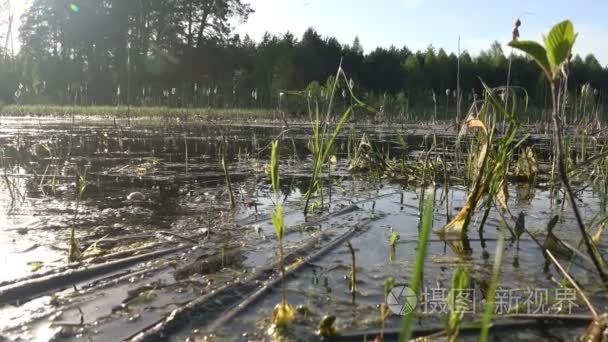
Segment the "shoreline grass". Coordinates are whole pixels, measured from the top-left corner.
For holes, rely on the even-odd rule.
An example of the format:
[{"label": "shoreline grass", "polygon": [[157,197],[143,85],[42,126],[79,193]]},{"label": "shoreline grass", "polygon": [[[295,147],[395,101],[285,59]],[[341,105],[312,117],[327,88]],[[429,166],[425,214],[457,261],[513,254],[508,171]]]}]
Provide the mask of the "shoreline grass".
[{"label": "shoreline grass", "polygon": [[[74,116],[79,117],[102,117],[128,120],[129,119],[178,117],[191,118],[207,116],[230,119],[235,118],[268,119],[280,119],[280,114],[276,108],[245,108],[187,107],[149,106],[131,106],[129,110],[128,106],[110,106],[106,105],[100,106],[66,105],[14,104],[0,106],[0,116],[30,116],[61,117],[70,118]],[[432,108],[421,107],[415,110],[411,108],[409,116],[397,114],[386,114],[382,121],[387,123],[394,122],[406,122],[410,123],[421,122],[431,122]],[[545,110],[528,106],[524,119],[529,124],[533,124],[545,122]],[[297,119],[303,121],[308,121],[308,114],[297,111],[286,110],[287,119]],[[355,121],[375,121],[368,115],[351,115]],[[438,123],[453,122],[453,118],[440,115],[436,118]],[[440,107],[437,112],[443,112]],[[600,117],[604,117],[602,112]]]},{"label": "shoreline grass", "polygon": [[24,115],[35,116],[70,116],[74,115],[83,116],[109,116],[126,119],[128,115],[133,118],[141,117],[168,116],[184,116],[189,117],[202,116],[251,117],[271,118],[277,114],[274,109],[262,108],[214,108],[208,107],[194,108],[155,106],[131,106],[129,110],[126,106],[73,106],[51,105],[16,105],[12,104],[0,108],[0,115],[5,116],[20,116]]}]

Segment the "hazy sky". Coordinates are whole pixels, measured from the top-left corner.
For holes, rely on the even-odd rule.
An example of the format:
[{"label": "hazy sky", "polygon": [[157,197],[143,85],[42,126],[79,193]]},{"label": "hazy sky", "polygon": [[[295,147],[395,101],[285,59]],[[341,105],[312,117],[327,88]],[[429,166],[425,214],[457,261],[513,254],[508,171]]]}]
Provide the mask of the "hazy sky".
[{"label": "hazy sky", "polygon": [[[559,20],[572,19],[579,36],[575,49],[580,54],[594,53],[603,65],[608,64],[608,0],[504,0],[499,1],[475,0],[254,0],[249,0],[255,11],[247,23],[237,25],[237,33],[248,34],[258,41],[266,31],[273,33],[282,33],[289,31],[299,37],[309,27],[313,27],[324,36],[335,36],[340,42],[350,44],[358,35],[366,53],[378,46],[406,46],[412,50],[425,49],[429,44],[445,48],[448,52],[457,51],[458,36],[461,35],[461,48],[476,54],[482,49],[487,49],[495,39],[503,43],[510,41],[514,20],[520,16],[523,24],[520,30],[522,39],[537,39]],[[31,0],[12,0],[13,5],[20,14]]]},{"label": "hazy sky", "polygon": [[[11,0],[11,4],[14,21],[12,37],[13,37],[13,45],[15,49],[19,49],[18,38],[18,28],[20,24],[20,20],[19,19],[28,7],[32,0]],[[6,28],[3,21],[8,21],[8,9],[0,9],[0,11],[5,11],[2,13],[0,13],[0,28],[2,31],[2,35],[3,37],[6,33],[7,26]],[[4,46],[5,42],[3,38],[0,46]]]}]

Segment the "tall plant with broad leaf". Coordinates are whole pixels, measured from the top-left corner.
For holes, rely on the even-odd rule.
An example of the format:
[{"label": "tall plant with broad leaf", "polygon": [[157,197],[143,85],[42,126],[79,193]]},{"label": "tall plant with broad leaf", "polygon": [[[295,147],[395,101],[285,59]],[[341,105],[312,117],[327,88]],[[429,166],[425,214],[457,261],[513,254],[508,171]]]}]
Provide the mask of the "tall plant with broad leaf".
[{"label": "tall plant with broad leaf", "polygon": [[565,161],[563,135],[563,125],[564,121],[560,87],[561,82],[567,75],[567,63],[571,55],[571,51],[577,38],[572,21],[566,20],[555,25],[547,35],[543,37],[544,46],[537,42],[526,40],[518,40],[519,31],[508,45],[522,51],[535,60],[543,72],[550,86],[552,97],[552,112],[554,147],[554,156],[560,179],[567,194],[586,248],[596,268],[604,283],[608,283],[608,277],[604,271],[603,266],[592,245],[591,240],[587,233],[571,187]]}]

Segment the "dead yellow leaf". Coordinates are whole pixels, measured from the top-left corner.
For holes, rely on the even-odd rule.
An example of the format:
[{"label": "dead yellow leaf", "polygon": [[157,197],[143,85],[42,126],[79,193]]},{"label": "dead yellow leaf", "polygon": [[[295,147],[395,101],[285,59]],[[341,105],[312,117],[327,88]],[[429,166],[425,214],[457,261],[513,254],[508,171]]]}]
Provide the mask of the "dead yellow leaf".
[{"label": "dead yellow leaf", "polygon": [[39,261],[31,261],[33,262],[28,262],[27,264],[30,268],[31,271],[34,272],[38,271],[43,265],[43,263]]},{"label": "dead yellow leaf", "polygon": [[458,214],[447,224],[443,228],[438,231],[438,235],[457,235],[462,236],[466,234],[466,228],[477,204],[487,189],[487,183],[483,180],[488,154],[488,132],[485,124],[480,119],[469,119],[465,122],[466,128],[480,128],[483,132],[483,139],[479,154],[477,166],[477,176],[474,183],[474,187],[467,197],[465,204]]}]

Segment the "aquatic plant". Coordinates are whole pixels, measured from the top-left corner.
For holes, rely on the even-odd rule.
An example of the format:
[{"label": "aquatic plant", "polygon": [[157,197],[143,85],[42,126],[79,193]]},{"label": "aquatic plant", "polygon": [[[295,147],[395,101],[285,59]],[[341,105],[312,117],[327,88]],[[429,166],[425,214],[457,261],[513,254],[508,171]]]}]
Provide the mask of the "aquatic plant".
[{"label": "aquatic plant", "polygon": [[597,255],[594,251],[591,240],[588,235],[571,186],[565,160],[563,134],[563,123],[565,118],[564,107],[562,103],[563,89],[566,89],[567,71],[566,65],[577,37],[572,21],[567,20],[557,23],[544,38],[544,46],[534,41],[526,41],[515,39],[510,42],[509,46],[518,49],[534,59],[543,72],[550,86],[552,102],[552,115],[554,146],[554,155],[559,177],[569,200],[583,241],[596,269],[604,284],[608,284],[608,278]]},{"label": "aquatic plant", "polygon": [[390,262],[394,262],[396,251],[396,244],[399,239],[400,239],[400,235],[399,234],[395,232],[393,228],[390,228],[389,239],[389,245],[390,249],[389,260]]},{"label": "aquatic plant", "polygon": [[522,180],[528,181],[533,184],[535,179],[539,172],[538,163],[535,152],[532,147],[528,146],[520,152],[513,171],[514,176]]},{"label": "aquatic plant", "polygon": [[[411,280],[409,287],[414,293],[418,294],[421,288],[423,269],[426,256],[426,251],[428,239],[431,231],[433,222],[434,200],[435,199],[434,188],[427,195],[426,201],[420,210],[423,214],[420,222],[418,243],[415,262]],[[399,341],[404,342],[409,341],[411,334],[411,323],[414,316],[414,309],[403,317]]]},{"label": "aquatic plant", "polygon": [[451,289],[448,294],[447,303],[449,312],[446,327],[448,336],[447,341],[452,342],[457,340],[460,329],[460,324],[465,312],[470,309],[467,307],[472,304],[467,302],[471,298],[466,298],[467,292],[463,290],[467,289],[469,282],[468,270],[464,267],[461,266],[456,269],[452,278],[451,285]]},{"label": "aquatic plant", "polygon": [[319,328],[316,334],[324,338],[331,338],[331,337],[336,335],[336,329],[334,325],[336,320],[336,317],[332,315],[327,315],[322,317],[319,324]]},{"label": "aquatic plant", "polygon": [[[517,248],[519,248],[519,244],[521,236],[526,229],[525,226],[525,213],[521,212],[518,217],[516,221],[514,231],[515,234],[514,238],[516,239],[517,243]],[[500,221],[503,222],[505,221]]]},{"label": "aquatic plant", "polygon": [[602,341],[608,330],[608,313],[606,313],[599,315],[597,310],[593,305],[587,296],[578,284],[563,266],[559,262],[551,252],[550,250],[545,250],[544,252],[551,261],[562,274],[568,282],[576,291],[591,313],[593,318],[591,323],[588,327],[583,336],[578,339],[581,341]]},{"label": "aquatic plant", "polygon": [[396,176],[399,167],[405,167],[405,161],[403,158],[400,166],[397,161],[391,159],[387,154],[383,154],[369,139],[365,132],[362,136],[357,148],[353,152],[353,156],[350,160],[349,165],[349,170],[358,171],[365,171],[379,178],[386,175],[392,177]]},{"label": "aquatic plant", "polygon": [[392,277],[388,277],[384,284],[384,302],[380,304],[379,310],[380,316],[380,334],[376,337],[376,341],[380,342],[384,341],[384,332],[386,320],[390,314],[390,311],[387,304],[388,296],[391,291],[395,285],[395,279]]},{"label": "aquatic plant", "polygon": [[86,168],[82,171],[76,166],[77,188],[76,203],[70,234],[68,241],[68,262],[74,262],[80,260],[82,254],[78,245],[75,235],[75,231],[76,221],[80,207],[80,203],[85,192],[86,191],[87,183],[86,179],[88,168]]},{"label": "aquatic plant", "polygon": [[188,175],[188,166],[189,158],[188,147],[188,143],[186,135],[184,135],[184,151],[185,157],[184,155],[185,167],[185,174]]},{"label": "aquatic plant", "polygon": [[18,191],[14,185],[14,183],[10,180],[8,176],[8,172],[10,168],[11,167],[7,161],[8,159],[6,156],[6,152],[4,148],[1,149],[2,155],[0,156],[2,163],[2,177],[6,185],[7,190],[8,190],[11,201],[11,203],[14,203],[16,199],[17,193]]},{"label": "aquatic plant", "polygon": [[236,207],[236,201],[233,189],[230,175],[228,165],[226,159],[226,148],[224,144],[222,144],[219,151],[220,155],[220,164],[223,171],[226,184],[226,188],[229,196],[231,210]]},{"label": "aquatic plant", "polygon": [[486,303],[483,315],[480,336],[480,342],[488,342],[489,331],[495,306],[495,295],[498,284],[504,249],[505,232],[504,229],[504,220],[501,220],[501,223],[499,233],[499,237],[496,244],[494,260],[490,282],[486,296]]},{"label": "aquatic plant", "polygon": [[491,139],[485,124],[481,120],[470,118],[465,123],[465,127],[469,128],[476,128],[481,130],[482,134],[481,133],[482,140],[480,149],[477,160],[477,166],[476,170],[477,176],[474,181],[473,188],[469,194],[463,207],[455,217],[438,232],[441,234],[454,234],[462,236],[466,233],[466,229],[477,204],[483,195],[487,188],[487,186],[484,180],[485,170],[487,166],[488,149]]},{"label": "aquatic plant", "polygon": [[[27,105],[9,105],[2,108],[3,113],[20,116],[27,112],[29,115],[48,116],[54,116],[70,118],[76,113],[81,117],[119,118],[124,117],[126,111],[126,107],[108,106],[72,106],[50,105],[40,105],[31,104]],[[201,115],[201,108],[181,108],[162,106],[131,106],[130,115],[133,125],[146,121],[142,119],[173,119],[186,120],[199,119]],[[227,119],[236,118],[270,118],[272,114],[271,110],[259,108],[215,108],[206,114],[208,116]]]},{"label": "aquatic plant", "polygon": [[[312,127],[312,136],[309,141],[308,146],[312,155],[312,173],[310,186],[304,196],[305,200],[304,210],[304,214],[307,215],[311,197],[318,191],[322,190],[322,185],[320,179],[324,165],[328,162],[330,157],[333,153],[334,145],[338,136],[349,118],[356,107],[362,107],[374,111],[361,101],[354,95],[352,85],[340,65],[336,74],[330,94],[326,115],[322,124],[321,120],[318,102],[315,106],[314,114],[309,104],[309,117]],[[333,102],[337,87],[340,80],[344,82],[352,100],[354,101],[343,113],[333,129],[330,123],[333,109]],[[302,93],[293,93],[300,95]]]},{"label": "aquatic plant", "polygon": [[353,303],[355,301],[356,297],[357,288],[356,285],[357,281],[356,270],[356,257],[354,248],[351,243],[349,239],[346,243],[350,253],[352,262],[351,269],[349,276],[349,285],[352,296]]},{"label": "aquatic plant", "polygon": [[[59,168],[58,164],[58,159],[54,158],[53,151],[54,149],[47,144],[36,144],[32,146],[33,154],[38,155],[42,153],[49,156],[53,162],[46,165],[39,184],[39,188],[41,192],[45,196],[47,196],[47,192],[45,186],[50,184],[51,190],[51,194],[55,195],[57,181],[56,180],[57,173]],[[54,171],[50,180],[46,184],[49,170],[52,166]]]},{"label": "aquatic plant", "polygon": [[284,252],[283,244],[284,232],[284,210],[282,205],[279,201],[280,190],[279,183],[279,141],[276,140],[272,142],[270,171],[271,169],[271,182],[274,195],[275,205],[275,209],[271,216],[272,221],[278,241],[278,251],[279,267],[281,275],[281,302],[276,305],[273,311],[272,322],[276,327],[283,327],[290,323],[294,319],[295,311],[293,307],[288,303],[286,298],[285,277]]},{"label": "aquatic plant", "polygon": [[274,140],[271,144],[271,163],[270,165],[271,183],[275,196],[278,196],[280,191],[279,180],[279,140]]},{"label": "aquatic plant", "polygon": [[400,238],[400,236],[398,233],[397,234],[393,228],[390,228],[389,241],[389,245],[393,248],[395,247],[397,242]]},{"label": "aquatic plant", "polygon": [[[472,187],[461,210],[442,228],[437,232],[441,236],[450,235],[464,237],[471,218],[478,204],[483,197],[487,197],[486,204],[486,210],[480,226],[480,232],[494,200],[506,199],[505,188],[509,164],[519,146],[527,139],[526,135],[514,145],[515,137],[522,125],[515,118],[514,112],[517,107],[516,96],[512,94],[514,100],[511,108],[507,109],[498,98],[498,94],[505,90],[501,88],[491,89],[483,82],[485,97],[478,109],[477,104],[473,105],[459,135],[460,139],[469,128],[478,130],[469,153],[468,174],[472,176]],[[495,135],[499,115],[504,117],[508,125],[505,134],[499,137]],[[527,100],[524,100],[524,109],[527,108]]]}]

